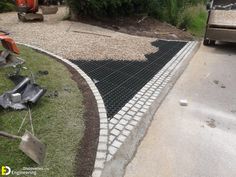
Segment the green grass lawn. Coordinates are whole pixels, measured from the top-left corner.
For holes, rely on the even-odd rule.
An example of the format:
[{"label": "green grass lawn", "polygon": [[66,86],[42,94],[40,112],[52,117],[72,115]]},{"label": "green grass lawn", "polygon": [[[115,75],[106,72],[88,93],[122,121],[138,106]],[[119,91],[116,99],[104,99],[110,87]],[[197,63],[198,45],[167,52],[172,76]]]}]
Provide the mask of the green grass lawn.
[{"label": "green grass lawn", "polygon": [[[83,114],[84,110],[82,103],[83,100],[82,95],[78,88],[76,83],[72,80],[70,72],[61,64],[49,57],[36,52],[34,50],[21,46],[20,48],[21,52],[20,57],[27,62],[23,65],[29,69],[21,72],[22,75],[30,75],[29,68],[35,74],[40,70],[47,70],[50,74],[42,76],[36,78],[36,82],[40,85],[47,88],[47,93],[37,104],[32,107],[32,115],[35,134],[41,141],[47,145],[47,153],[45,162],[42,167],[50,169],[36,172],[38,177],[56,177],[58,176],[69,177],[73,176],[74,162],[79,143],[83,136],[84,126]],[[18,148],[20,141],[14,141],[0,137],[0,166],[5,165],[10,167],[14,170],[20,170],[24,167],[35,167],[39,166],[22,153]],[[27,111],[4,110],[0,108],[0,129],[15,134],[17,134],[18,129]],[[0,94],[5,92],[14,88],[14,84],[5,76],[15,70],[12,68],[0,68]],[[30,125],[28,119],[19,134],[20,136],[24,134],[25,129],[31,131]],[[47,95],[55,91],[58,91],[58,97],[47,97]]]}]

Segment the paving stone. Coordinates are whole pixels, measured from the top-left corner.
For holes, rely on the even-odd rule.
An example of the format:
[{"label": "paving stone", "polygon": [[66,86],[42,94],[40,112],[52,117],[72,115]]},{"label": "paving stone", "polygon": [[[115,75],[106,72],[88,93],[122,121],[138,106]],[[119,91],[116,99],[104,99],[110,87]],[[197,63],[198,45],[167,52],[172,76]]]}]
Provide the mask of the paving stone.
[{"label": "paving stone", "polygon": [[107,158],[106,160],[109,161],[114,157],[110,154],[109,155],[108,153]]},{"label": "paving stone", "polygon": [[128,121],[132,119],[132,116],[125,114],[127,115],[124,115],[123,119],[127,120]]},{"label": "paving stone", "polygon": [[138,110],[137,108],[133,107],[130,109],[135,112],[139,111]]},{"label": "paving stone", "polygon": [[146,102],[145,105],[142,107],[145,109],[149,109],[150,106],[146,105]]},{"label": "paving stone", "polygon": [[108,139],[108,137],[106,136],[99,136],[99,142],[107,143]]},{"label": "paving stone", "polygon": [[106,152],[97,152],[96,157],[96,158],[101,159],[102,159],[106,158]]},{"label": "paving stone", "polygon": [[109,142],[112,142],[115,138],[117,136],[111,135],[109,135]]},{"label": "paving stone", "polygon": [[124,116],[126,112],[122,110],[121,110],[117,113],[123,116],[123,114]]},{"label": "paving stone", "polygon": [[119,120],[123,117],[121,116],[123,115],[117,114],[113,117]]},{"label": "paving stone", "polygon": [[129,136],[131,132],[128,130],[123,130],[122,133],[123,135],[128,136]]},{"label": "paving stone", "polygon": [[126,112],[130,109],[129,108],[125,106],[126,107],[124,107],[121,109]]},{"label": "paving stone", "polygon": [[119,130],[120,130],[120,131],[124,129],[124,125],[123,125],[119,123],[119,124],[114,127]]},{"label": "paving stone", "polygon": [[105,151],[107,151],[107,144],[105,143],[99,143],[98,146],[98,150]]},{"label": "paving stone", "polygon": [[139,123],[138,122],[134,120],[133,120],[128,124],[135,126]]},{"label": "paving stone", "polygon": [[111,134],[116,135],[114,136],[118,136],[120,133],[120,131],[116,129],[112,129],[114,130],[111,130]]},{"label": "paving stone", "polygon": [[100,160],[96,159],[94,167],[97,168],[103,169],[104,165],[104,160]]},{"label": "paving stone", "polygon": [[128,121],[124,119],[122,119],[119,123],[119,124],[126,125],[128,124]]},{"label": "paving stone", "polygon": [[107,137],[108,133],[107,129],[103,130],[105,129],[100,129],[100,135],[106,135]]},{"label": "paving stone", "polygon": [[143,98],[142,100],[140,98],[140,102],[139,100],[137,103],[142,106],[143,105],[146,103],[143,101],[144,99],[145,101],[147,100]]},{"label": "paving stone", "polygon": [[147,109],[143,108],[142,109],[138,111],[145,113],[147,112]]},{"label": "paving stone", "polygon": [[102,118],[107,118],[107,114],[105,113],[99,113],[99,117]]},{"label": "paving stone", "polygon": [[115,124],[119,123],[117,122],[119,121],[115,118],[114,118],[110,120],[110,123]]},{"label": "paving stone", "polygon": [[134,105],[133,104],[127,103],[125,106],[125,107],[130,108]]},{"label": "paving stone", "polygon": [[114,155],[117,151],[119,149],[113,146],[109,146],[108,150],[111,155]]},{"label": "paving stone", "polygon": [[109,123],[109,128],[110,130],[113,129],[116,124]]},{"label": "paving stone", "polygon": [[131,100],[128,102],[133,105],[135,104],[135,101]]},{"label": "paving stone", "polygon": [[138,114],[136,115],[141,114],[143,115],[139,116],[135,116],[133,119],[139,122],[142,118],[143,117],[140,117],[144,115],[142,114],[144,113],[139,113],[141,112],[137,113]]},{"label": "paving stone", "polygon": [[132,131],[134,127],[135,126],[129,125],[128,124],[125,128],[128,130]]},{"label": "paving stone", "polygon": [[107,129],[108,128],[108,124],[106,123],[100,123],[100,129]]},{"label": "paving stone", "polygon": [[139,109],[143,106],[142,105],[138,104],[135,104],[134,107]]},{"label": "paving stone", "polygon": [[95,169],[93,172],[92,177],[100,177],[102,173],[102,170],[100,169]]},{"label": "paving stone", "polygon": [[133,111],[132,111],[128,111],[128,114],[132,116],[133,116],[137,113]]},{"label": "paving stone", "polygon": [[123,143],[117,140],[116,140],[112,143],[112,147],[113,146],[119,149],[121,146],[122,144]]},{"label": "paving stone", "polygon": [[127,137],[123,135],[119,135],[118,138],[119,141],[124,142],[126,138]]}]

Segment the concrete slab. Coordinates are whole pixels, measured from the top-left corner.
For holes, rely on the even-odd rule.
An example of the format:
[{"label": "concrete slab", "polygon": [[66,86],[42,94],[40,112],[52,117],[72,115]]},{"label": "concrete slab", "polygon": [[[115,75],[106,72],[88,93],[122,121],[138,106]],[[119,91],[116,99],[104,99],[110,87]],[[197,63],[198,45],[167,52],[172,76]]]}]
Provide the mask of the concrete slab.
[{"label": "concrete slab", "polygon": [[[191,62],[187,69],[178,81],[157,112],[146,136],[139,147],[137,152],[133,160],[127,167],[125,177],[190,177],[236,177],[236,171],[236,91],[236,45],[230,44],[222,44],[214,48],[209,48],[202,46]],[[183,107],[178,103],[182,99],[188,100],[188,106]]]}]

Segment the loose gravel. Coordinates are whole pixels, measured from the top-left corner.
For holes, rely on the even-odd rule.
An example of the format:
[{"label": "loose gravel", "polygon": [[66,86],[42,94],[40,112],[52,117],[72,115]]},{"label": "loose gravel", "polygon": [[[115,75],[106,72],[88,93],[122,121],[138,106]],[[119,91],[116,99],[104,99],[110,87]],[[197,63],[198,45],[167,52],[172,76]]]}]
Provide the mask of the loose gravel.
[{"label": "loose gravel", "polygon": [[25,23],[18,21],[16,12],[6,13],[0,14],[0,29],[9,31],[16,41],[33,45],[47,50],[68,59],[100,60],[108,59],[121,60],[145,60],[145,54],[156,52],[158,49],[150,44],[157,39],[134,36],[117,32],[102,28],[78,22],[74,22],[63,20],[68,14],[68,9],[65,7],[60,7],[58,13],[54,15],[44,15],[45,21],[43,22],[37,22]]}]

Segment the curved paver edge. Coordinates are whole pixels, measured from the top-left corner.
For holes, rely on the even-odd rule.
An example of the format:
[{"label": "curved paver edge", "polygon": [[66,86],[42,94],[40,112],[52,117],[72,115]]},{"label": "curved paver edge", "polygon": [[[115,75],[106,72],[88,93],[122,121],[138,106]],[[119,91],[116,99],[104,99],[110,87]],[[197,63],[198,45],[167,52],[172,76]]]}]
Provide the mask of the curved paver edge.
[{"label": "curved paver edge", "polygon": [[89,76],[76,65],[64,58],[53,53],[38,47],[28,44],[18,42],[16,43],[27,47],[28,47],[52,57],[58,59],[64,63],[68,64],[70,66],[76,70],[86,81],[93,93],[97,102],[98,109],[100,121],[99,141],[97,149],[97,151],[94,168],[93,172],[92,177],[100,177],[102,173],[106,159],[108,146],[108,121],[107,114],[103,100],[97,88]]}]

